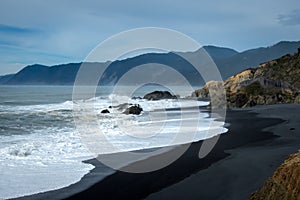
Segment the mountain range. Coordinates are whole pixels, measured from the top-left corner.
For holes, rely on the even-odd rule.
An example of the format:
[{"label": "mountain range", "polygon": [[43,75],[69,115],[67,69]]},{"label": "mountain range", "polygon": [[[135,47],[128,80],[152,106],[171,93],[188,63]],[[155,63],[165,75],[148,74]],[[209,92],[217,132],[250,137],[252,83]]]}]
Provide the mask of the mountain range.
[{"label": "mountain range", "polygon": [[[300,46],[300,41],[294,42],[283,41],[269,47],[263,47],[240,52],[228,48],[212,46],[205,46],[203,47],[213,60],[217,66],[223,79],[225,79],[250,67],[255,67],[262,63],[282,56],[288,54],[294,54]],[[107,85],[113,85],[127,72],[137,66],[145,64],[154,63],[170,66],[188,79],[191,84],[196,86],[203,85],[204,81],[199,79],[199,73],[191,66],[192,65],[180,56],[180,54],[171,52],[167,53],[149,53],[122,60],[112,61],[104,73],[100,84]],[[27,66],[15,74],[0,76],[0,84],[9,85],[73,85],[78,71],[82,63],[70,63],[52,66],[48,66],[37,64]],[[108,63],[86,63],[93,71],[99,67],[103,67]],[[187,54],[195,59],[196,52],[182,53]],[[168,79],[168,75],[165,75],[166,79]]]}]

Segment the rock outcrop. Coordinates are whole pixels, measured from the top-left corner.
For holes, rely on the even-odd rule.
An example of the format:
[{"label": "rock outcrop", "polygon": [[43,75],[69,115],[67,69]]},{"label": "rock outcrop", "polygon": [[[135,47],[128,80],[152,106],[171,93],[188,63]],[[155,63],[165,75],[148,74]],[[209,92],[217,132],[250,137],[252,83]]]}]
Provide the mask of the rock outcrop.
[{"label": "rock outcrop", "polygon": [[206,100],[209,98],[211,102],[210,105],[210,107],[215,108],[222,108],[226,107],[226,97],[225,93],[224,86],[223,82],[217,81],[210,81],[202,88],[193,92],[192,95],[192,97],[197,97],[199,101],[200,100]]},{"label": "rock outcrop", "polygon": [[134,105],[127,108],[123,113],[124,114],[130,114],[139,115],[143,110],[140,106],[139,104],[135,105]]},{"label": "rock outcrop", "polygon": [[300,151],[297,153],[289,156],[287,160],[276,170],[272,177],[267,180],[261,189],[252,194],[249,200],[300,200]]},{"label": "rock outcrop", "polygon": [[[231,77],[223,82],[223,87],[226,91],[227,107],[244,107],[267,104],[288,103],[300,103],[300,48],[295,55],[286,55],[278,59],[258,65],[258,68],[252,69],[248,69],[238,74]],[[215,89],[211,88],[212,83],[208,82],[204,87],[194,92],[192,96],[199,98],[205,98],[215,96],[216,98]]]},{"label": "rock outcrop", "polygon": [[144,96],[143,98],[149,100],[154,100],[169,99],[174,99],[178,98],[174,95],[173,95],[168,91],[156,91],[149,93]]},{"label": "rock outcrop", "polygon": [[108,109],[105,109],[100,112],[103,114],[110,113]]},{"label": "rock outcrop", "polygon": [[111,106],[113,105],[109,106],[109,108],[113,108],[119,110],[117,111],[122,111],[126,109],[130,106],[132,106],[132,104],[130,103],[122,103],[122,104]]}]

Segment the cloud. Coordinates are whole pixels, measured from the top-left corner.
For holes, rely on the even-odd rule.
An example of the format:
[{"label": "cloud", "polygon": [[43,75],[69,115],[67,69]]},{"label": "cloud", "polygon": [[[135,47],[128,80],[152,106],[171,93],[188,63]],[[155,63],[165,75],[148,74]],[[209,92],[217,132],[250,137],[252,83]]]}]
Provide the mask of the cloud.
[{"label": "cloud", "polygon": [[289,25],[291,26],[296,25],[300,25],[300,11],[299,9],[297,10],[293,10],[291,13],[283,15],[282,14],[278,16],[278,20],[280,24],[285,25]]},{"label": "cloud", "polygon": [[[190,36],[203,45],[210,44],[234,48],[240,51],[249,48],[273,44],[281,40],[299,40],[300,31],[297,26],[285,26],[300,24],[299,10],[290,11],[300,6],[299,0],[288,0],[284,2],[268,0],[254,0],[250,2],[231,0],[225,2],[221,0],[210,1],[178,0],[154,0],[150,1],[130,0],[123,1],[115,0],[106,1],[102,0],[80,0],[76,1],[68,0],[63,1],[55,0],[46,2],[35,0],[0,0],[0,68],[7,63],[19,63],[30,64],[34,62],[49,65],[83,60],[94,47],[107,38],[122,31],[134,28],[145,27],[160,27],[174,29]],[[7,73],[15,72],[7,67]],[[279,12],[285,15],[278,16]]]},{"label": "cloud", "polygon": [[6,25],[4,24],[0,24],[0,33],[18,34],[32,34],[38,32],[37,30],[28,28],[24,28],[13,26]]}]

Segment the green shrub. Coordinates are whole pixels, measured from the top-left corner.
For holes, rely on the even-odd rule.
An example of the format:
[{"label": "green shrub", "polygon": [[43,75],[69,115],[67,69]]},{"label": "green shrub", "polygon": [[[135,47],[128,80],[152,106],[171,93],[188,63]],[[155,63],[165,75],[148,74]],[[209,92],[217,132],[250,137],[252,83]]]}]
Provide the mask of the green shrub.
[{"label": "green shrub", "polygon": [[249,95],[262,95],[264,93],[264,89],[258,81],[256,81],[244,87],[244,91]]}]

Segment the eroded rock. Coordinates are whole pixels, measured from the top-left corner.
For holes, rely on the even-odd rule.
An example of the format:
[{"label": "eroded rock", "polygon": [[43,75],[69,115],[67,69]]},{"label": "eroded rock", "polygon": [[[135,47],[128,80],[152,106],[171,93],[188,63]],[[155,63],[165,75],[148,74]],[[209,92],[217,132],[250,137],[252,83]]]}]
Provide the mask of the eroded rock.
[{"label": "eroded rock", "polygon": [[156,91],[149,93],[144,96],[143,98],[149,100],[154,100],[169,99],[174,99],[178,98],[174,95],[173,95],[168,91]]},{"label": "eroded rock", "polygon": [[135,105],[134,105],[127,108],[123,113],[124,114],[130,114],[139,115],[143,110],[140,106],[139,104]]}]

